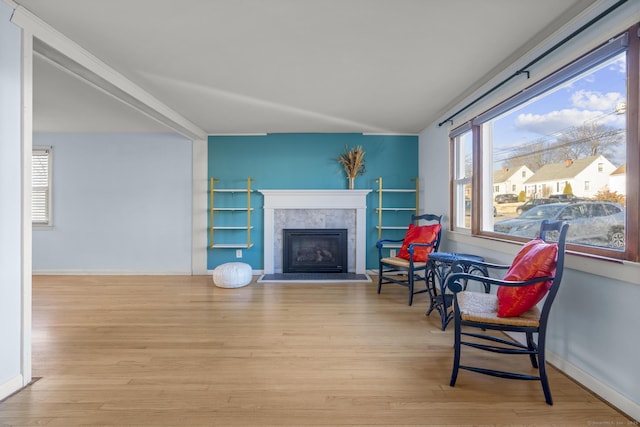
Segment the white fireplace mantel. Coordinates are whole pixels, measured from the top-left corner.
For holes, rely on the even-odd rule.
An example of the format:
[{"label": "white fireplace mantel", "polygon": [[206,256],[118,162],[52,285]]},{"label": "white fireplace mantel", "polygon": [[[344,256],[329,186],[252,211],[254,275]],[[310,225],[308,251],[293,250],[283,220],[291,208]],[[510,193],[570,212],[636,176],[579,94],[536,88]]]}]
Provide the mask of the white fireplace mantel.
[{"label": "white fireplace mantel", "polygon": [[274,211],[282,209],[351,209],[356,211],[355,238],[355,274],[366,274],[366,196],[372,190],[257,190],[265,196],[263,205],[264,213],[264,274],[274,274],[275,227],[274,220]]}]

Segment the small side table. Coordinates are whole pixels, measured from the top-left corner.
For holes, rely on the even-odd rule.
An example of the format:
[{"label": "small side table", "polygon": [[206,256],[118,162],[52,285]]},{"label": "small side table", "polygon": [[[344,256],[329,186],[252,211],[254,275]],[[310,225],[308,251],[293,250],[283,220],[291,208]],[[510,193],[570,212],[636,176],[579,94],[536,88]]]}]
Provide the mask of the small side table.
[{"label": "small side table", "polygon": [[[447,293],[444,287],[447,277],[451,272],[451,268],[454,262],[461,260],[467,260],[483,262],[484,258],[480,256],[468,254],[443,252],[434,252],[429,255],[426,273],[426,282],[430,298],[430,305],[426,313],[428,317],[435,308],[441,316],[441,327],[443,332],[453,316],[453,312],[451,309],[453,298],[452,293]],[[464,273],[479,273],[485,276],[489,276],[486,268],[475,267],[465,267]],[[489,292],[489,285],[485,285],[485,292]]]}]

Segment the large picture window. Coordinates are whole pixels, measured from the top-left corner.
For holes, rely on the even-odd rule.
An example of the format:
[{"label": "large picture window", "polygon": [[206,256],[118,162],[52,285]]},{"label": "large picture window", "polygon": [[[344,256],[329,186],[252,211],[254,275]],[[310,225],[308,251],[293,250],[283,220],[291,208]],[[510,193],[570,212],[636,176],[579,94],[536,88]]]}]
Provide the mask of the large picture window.
[{"label": "large picture window", "polygon": [[[638,257],[638,208],[637,193],[639,182],[638,160],[629,153],[637,153],[637,139],[626,130],[638,128],[638,116],[627,115],[627,111],[638,111],[638,87],[630,83],[639,79],[637,39],[629,40],[631,32],[624,34],[536,83],[521,93],[481,114],[468,124],[468,135],[477,135],[473,140],[476,170],[469,187],[477,190],[467,197],[472,201],[469,212],[478,212],[479,218],[468,217],[472,234],[522,241],[535,237],[542,219],[560,219],[570,224],[567,240],[570,250],[636,261]],[[453,148],[454,165],[468,161],[466,152]],[[452,147],[460,146],[460,133],[454,130],[451,134]],[[454,201],[458,200],[460,189],[453,185]],[[455,222],[459,227],[462,219],[457,209]],[[458,174],[453,167],[454,183]]]}]

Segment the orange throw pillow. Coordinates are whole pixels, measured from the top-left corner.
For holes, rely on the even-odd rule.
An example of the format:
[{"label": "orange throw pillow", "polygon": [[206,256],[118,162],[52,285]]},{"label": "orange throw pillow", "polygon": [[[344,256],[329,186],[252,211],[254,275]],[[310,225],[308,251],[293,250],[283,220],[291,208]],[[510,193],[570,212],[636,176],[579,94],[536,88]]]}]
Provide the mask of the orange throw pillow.
[{"label": "orange throw pillow", "polygon": [[[409,260],[410,256],[408,250],[408,246],[413,243],[431,243],[435,241],[441,228],[440,224],[417,226],[413,224],[410,224],[404,238],[403,244],[397,256],[401,258]],[[429,254],[433,251],[434,247],[432,246],[416,246],[414,250],[413,258],[414,262],[426,262]]]},{"label": "orange throw pillow", "polygon": [[[543,277],[551,277],[555,275],[558,248],[556,243],[547,243],[538,238],[525,244],[516,256],[504,279],[514,281],[523,281]],[[497,317],[512,317],[521,315],[536,305],[547,293],[553,281],[547,281],[525,286],[517,287],[500,286],[497,291],[498,305]]]}]

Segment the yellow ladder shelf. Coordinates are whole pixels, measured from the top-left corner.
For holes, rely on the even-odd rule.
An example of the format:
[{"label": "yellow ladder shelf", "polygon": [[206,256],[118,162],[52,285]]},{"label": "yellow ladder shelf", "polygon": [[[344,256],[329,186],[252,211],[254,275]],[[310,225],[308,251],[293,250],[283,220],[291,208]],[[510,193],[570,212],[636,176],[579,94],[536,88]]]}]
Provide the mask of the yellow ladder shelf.
[{"label": "yellow ladder shelf", "polygon": [[[382,239],[383,230],[407,230],[407,225],[383,225],[383,212],[394,212],[409,211],[418,216],[419,204],[419,181],[416,177],[410,180],[415,183],[415,188],[405,188],[401,189],[393,188],[383,188],[383,178],[380,177],[375,180],[378,184],[378,189],[376,190],[378,194],[378,206],[376,209],[378,216],[378,224],[376,227],[378,231],[378,240]],[[413,207],[406,206],[386,207],[383,204],[383,194],[386,193],[415,193],[415,203]]]},{"label": "yellow ladder shelf", "polygon": [[[251,224],[251,215],[254,210],[251,206],[251,195],[253,191],[251,188],[252,178],[247,178],[247,184],[246,188],[230,189],[223,189],[215,188],[215,184],[220,181],[214,177],[210,178],[209,193],[209,248],[216,249],[224,248],[225,249],[239,249],[250,248],[254,245],[251,241],[251,231],[253,227]],[[216,207],[215,203],[216,199],[215,195],[219,193],[247,193],[246,206],[224,207]],[[227,231],[237,231],[239,230],[246,230],[246,242],[228,243],[215,243],[214,237],[216,231],[222,232]],[[216,225],[215,220],[217,215],[223,215],[232,212],[246,212],[246,224],[234,225],[223,225],[225,226]]]}]

